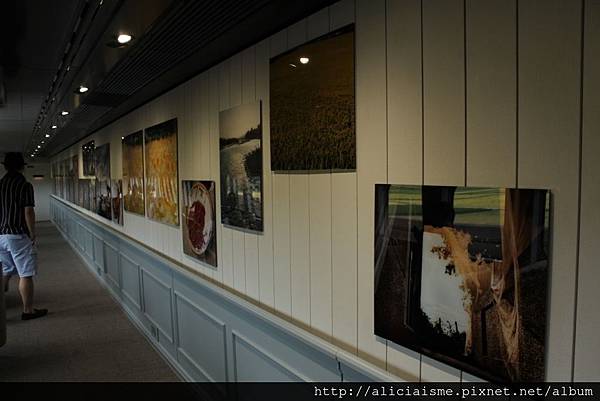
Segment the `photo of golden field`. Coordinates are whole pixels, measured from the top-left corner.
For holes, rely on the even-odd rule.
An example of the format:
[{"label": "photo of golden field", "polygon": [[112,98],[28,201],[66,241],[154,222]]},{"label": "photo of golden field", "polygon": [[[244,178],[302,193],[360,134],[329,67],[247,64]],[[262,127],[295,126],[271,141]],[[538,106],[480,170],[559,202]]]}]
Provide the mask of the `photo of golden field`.
[{"label": "photo of golden field", "polygon": [[147,217],[156,221],[171,225],[179,225],[178,202],[178,156],[177,133],[177,120],[173,119],[146,129],[144,133],[146,170],[145,194]]},{"label": "photo of golden field", "polygon": [[141,130],[122,138],[122,165],[124,210],[128,212],[144,216],[145,215],[144,192],[144,156],[143,143],[144,139],[143,132]]},{"label": "photo of golden field", "polygon": [[352,171],[356,169],[355,99],[354,56],[354,26],[351,25],[301,46],[271,60],[270,67],[270,106],[271,170],[276,171]]}]

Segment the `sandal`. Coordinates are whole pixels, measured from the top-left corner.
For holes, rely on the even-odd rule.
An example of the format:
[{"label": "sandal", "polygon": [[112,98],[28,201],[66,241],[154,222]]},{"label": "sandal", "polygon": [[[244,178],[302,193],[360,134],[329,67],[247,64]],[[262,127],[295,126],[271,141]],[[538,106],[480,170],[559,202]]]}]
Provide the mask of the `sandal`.
[{"label": "sandal", "polygon": [[34,309],[34,313],[22,313],[21,319],[24,320],[29,320],[34,319],[45,316],[48,312],[48,310],[46,309]]}]

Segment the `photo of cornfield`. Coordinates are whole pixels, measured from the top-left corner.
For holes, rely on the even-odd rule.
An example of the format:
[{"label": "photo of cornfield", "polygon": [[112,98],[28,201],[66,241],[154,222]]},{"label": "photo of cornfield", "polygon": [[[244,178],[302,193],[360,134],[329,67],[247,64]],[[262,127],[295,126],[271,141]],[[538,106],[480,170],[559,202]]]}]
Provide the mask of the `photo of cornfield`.
[{"label": "photo of cornfield", "polygon": [[88,142],[82,146],[82,169],[83,175],[87,177],[91,177],[95,176],[95,162],[94,158],[95,148],[95,141],[91,140],[93,141]]},{"label": "photo of cornfield", "polygon": [[183,250],[185,254],[201,261],[215,267],[217,266],[216,210],[215,187],[215,181],[182,181],[182,226]]},{"label": "photo of cornfield", "polygon": [[123,202],[122,179],[115,179],[111,181],[111,200],[112,216],[112,220],[115,224],[123,225]]},{"label": "photo of cornfield", "polygon": [[148,218],[170,225],[179,225],[178,204],[178,156],[177,133],[177,120],[173,119],[144,130],[146,171],[145,192],[146,208]]},{"label": "photo of cornfield", "polygon": [[143,130],[126,136],[122,140],[122,167],[124,202],[124,210],[128,212],[138,214],[144,216],[145,212],[144,195],[144,159],[143,140],[144,142]]},{"label": "photo of cornfield", "polygon": [[354,47],[354,26],[349,26],[301,46],[271,60],[270,67],[270,111],[271,167],[272,171],[304,171],[313,170],[333,171],[356,170]]},{"label": "photo of cornfield", "polygon": [[219,117],[220,141],[220,154],[221,222],[227,225],[255,231],[263,231],[262,176],[263,169],[262,162],[262,125],[261,102],[257,101],[220,112]]},{"label": "photo of cornfield", "polygon": [[544,381],[545,375],[545,350],[549,257],[549,194],[548,190],[423,186],[376,185],[375,244],[375,334],[487,380],[501,382]]}]

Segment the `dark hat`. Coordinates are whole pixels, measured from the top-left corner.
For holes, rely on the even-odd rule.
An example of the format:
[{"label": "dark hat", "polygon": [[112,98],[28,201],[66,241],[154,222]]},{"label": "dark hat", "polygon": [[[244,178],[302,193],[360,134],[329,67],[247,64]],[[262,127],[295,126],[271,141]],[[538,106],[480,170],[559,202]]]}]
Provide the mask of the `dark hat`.
[{"label": "dark hat", "polygon": [[1,163],[8,169],[19,169],[25,166],[28,163],[25,163],[22,153],[18,152],[9,152],[5,154],[5,158],[3,162]]}]

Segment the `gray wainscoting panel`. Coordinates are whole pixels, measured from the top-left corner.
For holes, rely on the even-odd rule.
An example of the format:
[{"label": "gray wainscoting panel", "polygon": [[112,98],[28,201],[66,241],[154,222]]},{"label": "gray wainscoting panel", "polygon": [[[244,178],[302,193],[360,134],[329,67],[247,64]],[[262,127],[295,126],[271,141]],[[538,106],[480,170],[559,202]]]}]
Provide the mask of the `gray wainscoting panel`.
[{"label": "gray wainscoting panel", "polygon": [[178,360],[188,364],[199,373],[198,379],[214,382],[228,382],[227,363],[227,345],[226,340],[227,332],[225,323],[210,314],[176,291],[175,295],[178,327]]},{"label": "gray wainscoting panel", "polygon": [[86,228],[85,228],[83,233],[85,246],[85,252],[90,261],[93,261],[94,253],[94,249],[93,234]]},{"label": "gray wainscoting panel", "polygon": [[299,373],[294,371],[295,369],[284,361],[279,360],[273,355],[259,346],[246,339],[238,333],[233,332],[234,369],[235,373],[235,380],[239,382],[284,382],[309,381],[308,377],[304,377]]},{"label": "gray wainscoting panel", "polygon": [[171,291],[169,284],[165,282],[150,272],[144,267],[142,267],[142,288],[143,310],[146,316],[151,322],[167,339],[171,343],[173,343],[172,306]]},{"label": "gray wainscoting panel", "polygon": [[127,256],[122,254],[121,255],[121,281],[122,293],[139,311],[141,308],[140,285],[140,269],[139,265]]},{"label": "gray wainscoting panel", "polygon": [[119,259],[119,255],[118,250],[109,244],[105,242],[104,245],[104,263],[105,261],[104,270],[107,275],[108,281],[112,286],[116,287],[116,289],[120,288],[120,276]]},{"label": "gray wainscoting panel", "polygon": [[94,261],[95,265],[103,271],[105,272],[103,249],[103,240],[99,237],[97,235],[93,234],[94,250],[93,249]]},{"label": "gray wainscoting panel", "polygon": [[186,379],[197,381],[298,381],[389,380],[385,373],[346,353],[338,360],[341,351],[319,339],[210,283],[179,268],[157,254],[119,234],[87,215],[53,197],[51,202],[53,220],[61,230],[64,236],[68,237],[66,226],[71,222],[78,228],[69,240],[73,246],[79,241],[84,245],[80,254],[89,267],[94,271],[99,257],[96,248],[103,249],[101,257],[106,274],[97,277],[102,282],[106,283],[126,312],[144,333],[153,339],[158,350]]}]

